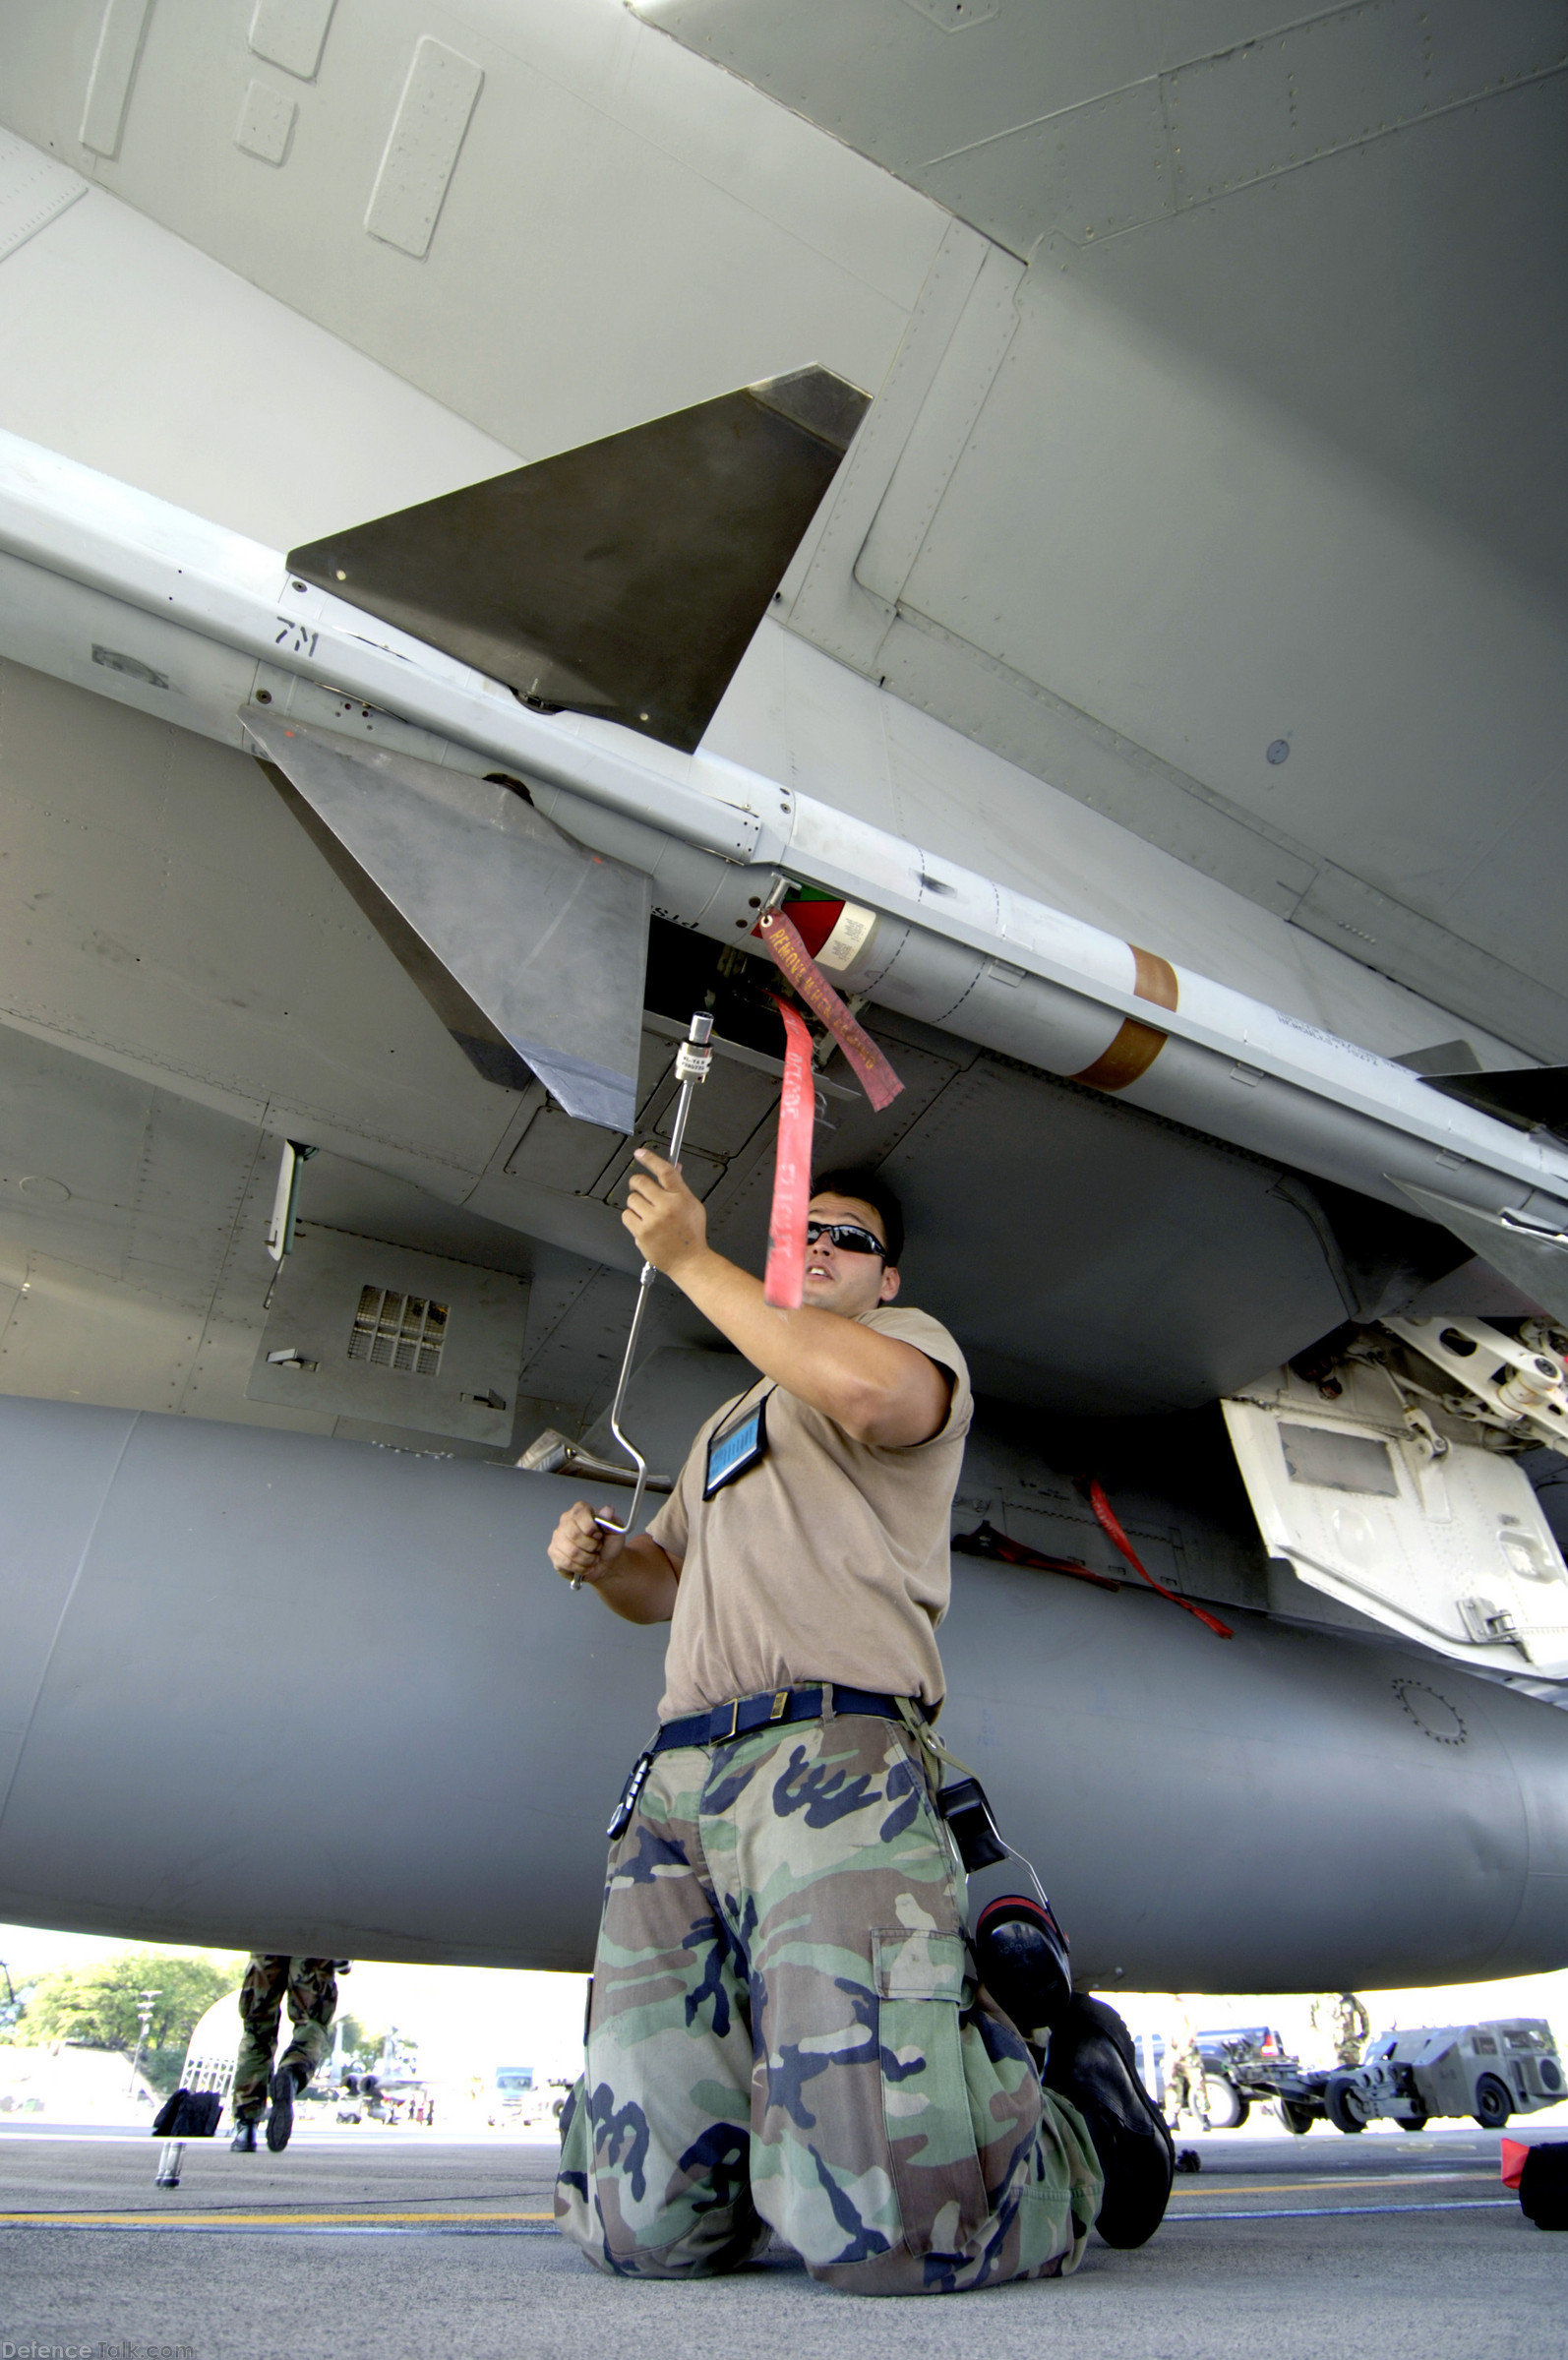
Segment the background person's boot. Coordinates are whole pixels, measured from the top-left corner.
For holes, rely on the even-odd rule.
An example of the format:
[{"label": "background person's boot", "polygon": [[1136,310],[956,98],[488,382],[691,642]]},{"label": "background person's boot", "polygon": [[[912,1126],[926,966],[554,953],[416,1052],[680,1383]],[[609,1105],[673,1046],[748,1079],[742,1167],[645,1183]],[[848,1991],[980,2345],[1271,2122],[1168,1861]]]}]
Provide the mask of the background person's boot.
[{"label": "background person's boot", "polygon": [[266,2138],[269,2150],[279,2153],[286,2148],[292,2132],[295,2083],[291,2069],[280,2066],[271,2079],[270,2089],[271,2102],[267,2119]]},{"label": "background person's boot", "polygon": [[1084,1995],[1076,1995],[1053,2033],[1042,2084],[1070,2101],[1084,2117],[1105,2176],[1105,2193],[1096,2225],[1106,2243],[1124,2250],[1140,2246],[1152,2236],[1164,2217],[1173,2182],[1176,2155],[1169,2129],[1138,2078],[1134,2045],[1126,2026],[1112,2007]]}]

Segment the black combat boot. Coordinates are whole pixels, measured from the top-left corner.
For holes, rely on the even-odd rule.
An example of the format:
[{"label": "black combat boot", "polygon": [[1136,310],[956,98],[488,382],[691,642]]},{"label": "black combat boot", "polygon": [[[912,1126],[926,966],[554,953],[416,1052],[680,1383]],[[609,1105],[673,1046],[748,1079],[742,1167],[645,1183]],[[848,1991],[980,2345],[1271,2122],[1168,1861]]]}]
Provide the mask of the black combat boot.
[{"label": "black combat boot", "polygon": [[1174,2177],[1175,2155],[1170,2130],[1138,2079],[1132,2035],[1114,2008],[1084,1995],[1075,1995],[1052,2033],[1049,2057],[1041,2078],[1045,2087],[1068,2099],[1084,2117],[1105,2176],[1105,2194],[1096,2224],[1106,2243],[1124,2250],[1141,2246],[1154,2234],[1164,2216]]},{"label": "black combat boot", "polygon": [[1067,1942],[1049,1906],[1027,1897],[1011,1895],[997,1898],[986,1906],[977,1921],[974,1942],[980,1979],[1027,2041],[1042,2046],[1073,1999]]},{"label": "black combat boot", "polygon": [[271,2151],[279,2152],[287,2147],[293,2127],[293,2111],[296,2087],[292,2069],[281,2067],[272,2075],[270,2086],[270,2104],[266,2129],[266,2143]]},{"label": "black combat boot", "polygon": [[253,2119],[237,2118],[231,2144],[231,2151],[242,2153],[253,2153],[257,2151],[257,2122]]}]

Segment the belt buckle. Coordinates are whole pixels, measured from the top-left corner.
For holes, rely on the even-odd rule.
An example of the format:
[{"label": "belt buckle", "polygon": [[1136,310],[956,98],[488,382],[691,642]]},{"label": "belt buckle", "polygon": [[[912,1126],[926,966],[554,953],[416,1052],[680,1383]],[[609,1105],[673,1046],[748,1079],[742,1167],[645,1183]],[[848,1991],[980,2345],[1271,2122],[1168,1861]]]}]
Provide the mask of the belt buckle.
[{"label": "belt buckle", "polygon": [[742,1700],[736,1699],[731,1701],[730,1709],[731,1719],[728,1729],[717,1732],[709,1739],[713,1743],[725,1743],[733,1740],[739,1735],[738,1719]]}]

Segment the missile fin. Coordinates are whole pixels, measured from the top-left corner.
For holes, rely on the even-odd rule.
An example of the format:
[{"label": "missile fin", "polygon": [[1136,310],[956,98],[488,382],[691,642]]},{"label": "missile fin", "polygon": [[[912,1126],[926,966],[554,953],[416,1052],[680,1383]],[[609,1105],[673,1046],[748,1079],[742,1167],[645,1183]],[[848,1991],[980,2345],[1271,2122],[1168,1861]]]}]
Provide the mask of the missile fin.
[{"label": "missile fin", "polygon": [[1544,1226],[1537,1228],[1492,1214],[1399,1180],[1403,1192],[1427,1219],[1444,1225],[1496,1272],[1539,1306],[1542,1313],[1568,1326],[1568,1233],[1560,1236]]},{"label": "missile fin", "polygon": [[522,1088],[535,1075],[571,1116],[625,1132],[633,1128],[651,885],[645,875],[584,849],[534,809],[516,783],[481,779],[250,707],[241,715],[274,784],[479,1072],[504,1087]]},{"label": "missile fin", "polygon": [[686,752],[695,749],[869,404],[867,396],[825,368],[814,367],[752,386],[318,540],[289,553],[289,571],[505,683],[528,704],[592,712]]}]

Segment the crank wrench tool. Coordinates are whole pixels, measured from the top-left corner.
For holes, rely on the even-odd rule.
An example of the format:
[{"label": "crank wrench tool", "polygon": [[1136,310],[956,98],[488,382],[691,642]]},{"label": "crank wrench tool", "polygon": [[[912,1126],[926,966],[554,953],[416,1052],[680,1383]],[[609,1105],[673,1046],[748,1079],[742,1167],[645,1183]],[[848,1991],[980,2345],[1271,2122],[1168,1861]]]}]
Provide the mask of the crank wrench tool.
[{"label": "crank wrench tool", "polygon": [[[632,1532],[643,1499],[649,1464],[623,1430],[621,1421],[649,1296],[656,1273],[652,1264],[644,1259],[639,1276],[638,1291],[610,1418],[611,1434],[636,1470],[636,1479],[631,1505],[625,1522],[618,1522],[607,1512],[593,1519],[600,1529],[623,1536]],[[679,1164],[694,1087],[706,1080],[713,1057],[709,1044],[714,1018],[707,1011],[693,1015],[688,1037],[677,1053],[676,1071],[681,1085],[668,1148],[669,1162]],[[571,1586],[574,1592],[581,1587],[582,1575],[573,1575]]]}]

